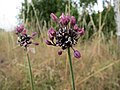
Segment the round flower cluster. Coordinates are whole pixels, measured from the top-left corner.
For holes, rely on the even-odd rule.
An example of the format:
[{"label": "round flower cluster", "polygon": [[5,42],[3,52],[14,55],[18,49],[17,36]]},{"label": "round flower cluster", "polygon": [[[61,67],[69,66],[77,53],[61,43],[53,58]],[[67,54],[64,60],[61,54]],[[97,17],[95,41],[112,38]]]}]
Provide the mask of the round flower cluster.
[{"label": "round flower cluster", "polygon": [[21,46],[25,48],[29,47],[30,44],[38,45],[40,44],[36,42],[35,44],[32,40],[37,33],[35,32],[31,34],[33,35],[29,35],[28,36],[27,31],[24,26],[25,25],[20,25],[16,27],[16,35],[18,36],[17,43]]},{"label": "round flower cluster", "polygon": [[47,45],[60,46],[61,48],[62,50],[59,50],[61,51],[58,51],[59,56],[60,54],[61,56],[62,52],[63,49],[64,50],[70,47],[72,48],[74,52],[74,56],[77,58],[80,58],[81,56],[80,52],[77,50],[73,49],[73,44],[74,45],[78,43],[77,42],[81,35],[82,36],[84,33],[84,28],[79,28],[77,24],[76,25],[76,20],[74,16],[64,15],[64,13],[62,13],[62,15],[58,18],[55,14],[51,13],[51,15],[52,19],[60,26],[56,29],[58,30],[54,30],[54,28],[50,28],[48,31],[48,35],[50,40],[47,40],[45,41]]}]

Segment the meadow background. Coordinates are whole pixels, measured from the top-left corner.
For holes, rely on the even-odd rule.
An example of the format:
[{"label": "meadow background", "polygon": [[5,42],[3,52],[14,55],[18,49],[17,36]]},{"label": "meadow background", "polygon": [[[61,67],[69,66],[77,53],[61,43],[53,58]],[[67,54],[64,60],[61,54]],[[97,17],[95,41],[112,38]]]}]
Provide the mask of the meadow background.
[{"label": "meadow background", "polygon": [[[27,0],[23,0],[22,7],[20,12],[18,21],[23,22],[25,26],[28,30],[28,33],[35,31],[39,34],[36,36],[35,41],[39,42],[40,46],[30,46],[35,49],[35,53],[29,52],[32,66],[32,71],[33,73],[36,90],[71,90],[71,84],[67,53],[66,51],[60,56],[56,55],[59,48],[50,46],[47,46],[44,42],[45,39],[47,39],[47,31],[51,26],[55,26],[55,23],[51,19],[49,14],[54,13],[58,16],[60,16],[62,12],[76,17],[78,26],[85,28],[85,33],[74,47],[78,49],[81,53],[81,59],[76,59],[72,54],[73,65],[75,76],[76,90],[120,90],[120,53],[117,36],[116,35],[116,26],[114,17],[114,9],[111,3],[105,0],[103,0],[103,11],[97,12],[92,8],[97,2],[97,0],[80,0],[80,2],[76,2],[68,0],[34,0],[28,3]],[[16,42],[17,38],[14,31],[7,32],[0,28],[0,90],[30,90],[29,77],[26,56],[24,52],[23,48],[19,47]]]}]

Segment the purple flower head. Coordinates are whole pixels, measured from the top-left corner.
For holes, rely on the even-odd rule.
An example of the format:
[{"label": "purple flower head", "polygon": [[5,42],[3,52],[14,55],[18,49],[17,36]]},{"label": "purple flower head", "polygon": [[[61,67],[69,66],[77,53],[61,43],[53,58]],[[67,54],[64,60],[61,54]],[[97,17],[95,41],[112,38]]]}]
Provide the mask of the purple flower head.
[{"label": "purple flower head", "polygon": [[[64,13],[62,13],[62,15],[57,19],[58,23],[57,24],[59,25],[56,25],[56,31],[52,28],[51,27],[48,31],[49,40],[47,40],[44,42],[48,45],[58,46],[61,47],[62,50],[64,50],[68,48],[72,48],[74,52],[74,56],[77,58],[80,58],[81,56],[79,51],[73,49],[73,46],[77,44],[78,40],[80,37],[80,36],[84,34],[84,30],[83,28],[79,28],[77,24],[76,25],[76,20],[74,16],[64,15]],[[58,50],[58,55],[61,55],[62,53],[61,49],[59,52]]]},{"label": "purple flower head", "polygon": [[50,13],[52,14],[50,15],[52,19],[56,22],[57,22],[58,18],[57,17],[54,13]]},{"label": "purple flower head", "polygon": [[60,49],[58,52],[58,55],[62,55],[62,51]]},{"label": "purple flower head", "polygon": [[71,26],[74,26],[76,24],[76,20],[74,16],[71,16],[71,18],[70,22]]},{"label": "purple flower head", "polygon": [[18,37],[17,43],[21,46],[27,49],[27,46],[28,48],[31,44],[38,45],[38,43],[33,43],[33,40],[30,39],[32,39],[30,35],[27,34],[27,32],[26,28],[23,27],[23,25],[19,26],[17,26],[16,31],[18,33],[16,33]]},{"label": "purple flower head", "polygon": [[74,50],[74,57],[79,58],[81,57],[81,55],[79,51],[78,50]]}]

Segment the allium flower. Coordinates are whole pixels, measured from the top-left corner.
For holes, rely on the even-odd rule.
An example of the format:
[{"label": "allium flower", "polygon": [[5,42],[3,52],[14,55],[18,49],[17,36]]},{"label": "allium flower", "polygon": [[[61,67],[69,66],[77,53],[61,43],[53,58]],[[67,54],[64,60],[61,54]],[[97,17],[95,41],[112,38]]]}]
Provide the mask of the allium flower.
[{"label": "allium flower", "polygon": [[[58,18],[60,19],[57,19],[58,22],[57,23],[59,27],[56,28],[56,32],[53,28],[50,28],[48,31],[49,40],[47,40],[44,42],[48,45],[58,46],[61,47],[62,50],[64,50],[70,47],[74,50],[74,55],[76,58],[80,58],[81,56],[79,52],[79,51],[73,49],[73,46],[77,44],[78,40],[80,37],[81,36],[84,34],[84,30],[83,28],[79,28],[77,24],[76,25],[76,20],[74,16],[63,15],[65,14],[63,12],[62,15]],[[58,53],[58,55],[61,55],[62,53],[61,49]],[[69,22],[70,24],[72,26],[69,26]]]},{"label": "allium flower", "polygon": [[36,42],[34,43],[32,39],[33,39],[33,37],[38,33],[35,32],[31,34],[33,35],[29,35],[28,36],[27,31],[24,27],[24,25],[21,25],[17,26],[16,30],[16,34],[18,37],[17,42],[18,44],[26,49],[28,48],[26,47],[30,47],[28,46],[32,44],[34,45],[38,45],[40,44]]}]

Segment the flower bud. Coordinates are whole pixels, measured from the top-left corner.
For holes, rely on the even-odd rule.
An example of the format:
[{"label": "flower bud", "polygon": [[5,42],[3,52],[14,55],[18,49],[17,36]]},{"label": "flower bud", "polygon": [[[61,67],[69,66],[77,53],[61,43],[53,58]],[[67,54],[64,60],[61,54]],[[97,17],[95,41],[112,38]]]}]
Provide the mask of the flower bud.
[{"label": "flower bud", "polygon": [[48,31],[48,35],[55,36],[56,35],[56,31],[52,28],[51,27]]},{"label": "flower bud", "polygon": [[61,13],[63,14],[59,17],[60,19],[65,17],[64,13]]},{"label": "flower bud", "polygon": [[27,32],[27,31],[24,27],[24,29],[21,33],[23,34],[21,35],[25,35]]},{"label": "flower bud", "polygon": [[78,33],[82,36],[83,35],[85,31],[84,32],[84,28],[79,28]]},{"label": "flower bud", "polygon": [[73,29],[77,31],[78,29],[78,25],[76,23],[73,28]]},{"label": "flower bud", "polygon": [[74,57],[79,58],[81,57],[81,55],[79,51],[77,50],[75,50],[74,53]]},{"label": "flower bud", "polygon": [[49,40],[45,40],[45,43],[48,45],[53,45]]},{"label": "flower bud", "polygon": [[58,52],[58,55],[62,55],[62,51],[60,49]]},{"label": "flower bud", "polygon": [[36,34],[37,36],[37,32],[33,32],[32,35],[33,38]]},{"label": "flower bud", "polygon": [[54,36],[53,36],[50,34],[48,35],[50,40],[53,41],[54,40]]},{"label": "flower bud", "polygon": [[54,13],[50,13],[52,14],[50,15],[52,19],[56,22],[57,22],[57,18],[58,19],[56,15]]},{"label": "flower bud", "polygon": [[24,29],[24,25],[19,25],[21,26],[17,26],[16,31],[16,33],[21,33]]},{"label": "flower bud", "polygon": [[37,46],[40,44],[36,42],[33,44]]},{"label": "flower bud", "polygon": [[76,23],[76,20],[74,16],[71,16],[71,20],[70,23],[73,27]]},{"label": "flower bud", "polygon": [[20,26],[20,29],[24,29],[24,25],[22,23]]},{"label": "flower bud", "polygon": [[61,14],[59,23],[63,25],[67,25],[68,24],[70,20],[70,16],[67,15],[66,17],[63,12],[62,15]]}]

